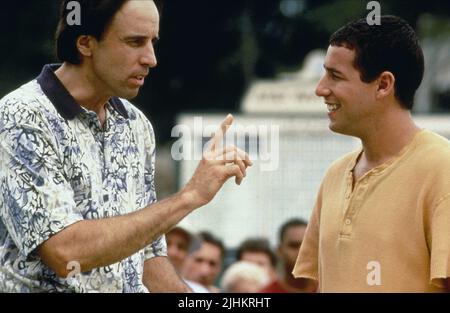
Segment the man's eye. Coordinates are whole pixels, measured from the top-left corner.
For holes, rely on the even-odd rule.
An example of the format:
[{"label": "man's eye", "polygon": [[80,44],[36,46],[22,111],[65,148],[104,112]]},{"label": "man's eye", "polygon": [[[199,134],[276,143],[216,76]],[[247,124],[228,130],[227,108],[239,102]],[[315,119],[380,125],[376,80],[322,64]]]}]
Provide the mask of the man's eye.
[{"label": "man's eye", "polygon": [[128,44],[133,47],[138,47],[142,45],[143,44],[142,40],[131,40],[133,41],[129,41]]},{"label": "man's eye", "polygon": [[342,78],[338,76],[333,73],[332,72],[331,76],[333,80],[338,80]]}]

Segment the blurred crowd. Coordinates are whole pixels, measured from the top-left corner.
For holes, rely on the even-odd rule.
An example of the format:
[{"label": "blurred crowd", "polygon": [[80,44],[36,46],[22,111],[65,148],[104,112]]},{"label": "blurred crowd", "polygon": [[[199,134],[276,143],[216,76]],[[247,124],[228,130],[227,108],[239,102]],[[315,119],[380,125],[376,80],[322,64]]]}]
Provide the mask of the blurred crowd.
[{"label": "blurred crowd", "polygon": [[235,250],[225,247],[221,239],[209,232],[192,233],[183,227],[177,226],[165,235],[168,247],[168,257],[180,275],[194,292],[201,293],[217,292],[236,293],[282,293],[305,292],[316,292],[317,289],[303,285],[303,281],[294,278],[292,272],[305,232],[307,224],[303,219],[294,218],[287,221],[281,225],[278,234],[278,242],[276,247],[271,247],[269,240],[263,237],[246,238]]}]

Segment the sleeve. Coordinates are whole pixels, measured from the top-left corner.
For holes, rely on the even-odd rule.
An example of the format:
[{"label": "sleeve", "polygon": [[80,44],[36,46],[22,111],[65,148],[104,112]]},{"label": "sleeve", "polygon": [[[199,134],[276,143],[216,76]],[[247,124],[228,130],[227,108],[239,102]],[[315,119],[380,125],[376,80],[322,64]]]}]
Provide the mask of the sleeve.
[{"label": "sleeve", "polygon": [[66,180],[63,174],[63,167],[57,152],[55,139],[44,120],[39,113],[34,113],[26,109],[15,110],[11,112],[4,108],[0,114],[0,217],[13,241],[23,256],[29,258],[31,253],[41,244],[52,236],[71,224],[84,219],[74,211],[76,207],[71,186]]},{"label": "sleeve", "polygon": [[312,279],[318,281],[319,279],[318,269],[319,259],[318,257],[319,253],[319,238],[320,214],[322,194],[322,185],[319,190],[318,196],[314,207],[306,230],[304,239],[301,245],[292,274],[297,278],[303,278]]},{"label": "sleeve", "polygon": [[148,246],[145,249],[145,261],[154,257],[158,257],[162,256],[167,257],[167,246],[165,238],[165,235],[162,235],[156,240]]},{"label": "sleeve", "polygon": [[[155,169],[156,147],[155,138],[153,128],[150,122],[145,117],[144,121],[146,138],[145,139],[145,150],[147,153],[144,167],[145,185],[145,194],[147,206],[148,205],[156,202],[157,200],[155,185]],[[161,236],[144,249],[145,255],[146,260],[154,257],[163,256],[167,256],[167,246],[165,238],[165,235],[161,235]]]},{"label": "sleeve", "polygon": [[434,285],[443,288],[445,287],[444,280],[450,277],[450,194],[446,195],[438,204],[433,212],[431,223],[431,249],[430,272],[430,282]]}]

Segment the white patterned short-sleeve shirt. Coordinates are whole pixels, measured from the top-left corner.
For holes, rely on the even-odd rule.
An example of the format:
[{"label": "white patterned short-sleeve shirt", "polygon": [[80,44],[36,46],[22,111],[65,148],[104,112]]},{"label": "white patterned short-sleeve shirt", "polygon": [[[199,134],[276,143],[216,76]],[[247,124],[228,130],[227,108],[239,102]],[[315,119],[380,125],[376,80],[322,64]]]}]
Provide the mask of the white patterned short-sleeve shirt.
[{"label": "white patterned short-sleeve shirt", "polygon": [[145,115],[125,99],[113,98],[108,102],[106,121],[102,128],[96,114],[80,106],[64,87],[53,72],[59,65],[46,65],[38,78],[22,86],[0,100],[0,292],[148,292],[142,281],[144,261],[151,257],[168,255],[165,239],[163,235],[146,248],[117,263],[72,276],[66,279],[60,278],[42,262],[36,252],[36,248],[50,237],[72,224],[84,220],[108,218],[125,214],[138,210],[156,201],[154,181],[155,141],[152,127]]}]

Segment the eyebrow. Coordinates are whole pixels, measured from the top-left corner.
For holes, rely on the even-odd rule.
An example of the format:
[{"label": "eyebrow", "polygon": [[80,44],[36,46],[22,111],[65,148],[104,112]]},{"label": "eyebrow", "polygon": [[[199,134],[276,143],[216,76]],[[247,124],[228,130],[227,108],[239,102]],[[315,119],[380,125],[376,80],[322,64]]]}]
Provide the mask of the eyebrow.
[{"label": "eyebrow", "polygon": [[[124,36],[121,38],[123,41],[132,40],[145,39],[149,39],[150,37],[146,35],[138,34],[131,34],[133,35],[128,35]],[[153,41],[157,41],[159,40],[159,36],[155,36],[152,40]]]},{"label": "eyebrow", "polygon": [[344,74],[338,70],[334,68],[330,67],[328,67],[324,64],[323,66],[326,71],[336,73],[334,74],[338,74],[344,76]]}]

